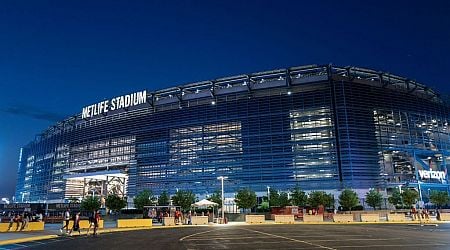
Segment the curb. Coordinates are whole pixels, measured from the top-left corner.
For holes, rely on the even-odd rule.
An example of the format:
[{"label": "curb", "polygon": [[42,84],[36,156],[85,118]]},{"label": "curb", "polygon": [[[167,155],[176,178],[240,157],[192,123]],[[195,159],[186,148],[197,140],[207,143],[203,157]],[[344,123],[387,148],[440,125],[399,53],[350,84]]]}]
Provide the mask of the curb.
[{"label": "curb", "polygon": [[0,241],[0,246],[5,245],[15,244],[28,242],[33,241],[43,240],[55,238],[60,237],[57,235],[45,235],[41,236],[36,236],[23,238],[7,240]]}]

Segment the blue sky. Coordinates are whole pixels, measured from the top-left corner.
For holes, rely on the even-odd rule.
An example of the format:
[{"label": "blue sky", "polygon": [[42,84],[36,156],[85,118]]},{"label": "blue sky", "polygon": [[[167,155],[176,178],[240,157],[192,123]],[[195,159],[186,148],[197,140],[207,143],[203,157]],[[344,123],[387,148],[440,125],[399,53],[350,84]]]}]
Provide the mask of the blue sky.
[{"label": "blue sky", "polygon": [[60,119],[80,112],[82,107],[104,99],[144,89],[153,90],[181,84],[239,74],[307,64],[322,64],[351,65],[372,68],[409,77],[445,93],[450,93],[448,74],[450,67],[450,4],[444,1],[336,1],[223,1],[23,1],[2,1],[0,11],[0,171],[0,197],[10,196],[14,193],[19,148],[33,139],[35,135]]}]

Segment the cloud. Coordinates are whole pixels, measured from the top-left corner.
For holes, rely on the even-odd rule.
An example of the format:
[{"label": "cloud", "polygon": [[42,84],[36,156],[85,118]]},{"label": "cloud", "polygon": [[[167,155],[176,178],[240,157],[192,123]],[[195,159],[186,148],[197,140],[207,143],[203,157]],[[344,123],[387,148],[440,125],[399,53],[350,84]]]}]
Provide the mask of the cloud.
[{"label": "cloud", "polygon": [[35,107],[19,105],[15,105],[17,106],[12,106],[4,108],[0,108],[0,112],[7,113],[15,115],[27,117],[35,119],[48,121],[53,122],[55,122],[63,120],[66,116],[55,113],[49,112]]}]

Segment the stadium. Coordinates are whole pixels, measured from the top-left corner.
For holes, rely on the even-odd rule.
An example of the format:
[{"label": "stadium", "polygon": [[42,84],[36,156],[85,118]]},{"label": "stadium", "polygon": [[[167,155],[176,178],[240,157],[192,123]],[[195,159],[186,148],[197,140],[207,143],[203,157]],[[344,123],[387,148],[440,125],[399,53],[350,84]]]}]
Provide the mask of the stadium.
[{"label": "stadium", "polygon": [[415,187],[424,197],[432,190],[449,190],[448,173],[450,158],[450,107],[444,98],[429,87],[404,77],[365,68],[309,65],[229,77],[193,83],[155,91],[145,90],[111,98],[82,108],[78,114],[54,124],[21,149],[15,198],[15,202],[62,202],[91,195],[100,196],[115,193],[130,198],[146,188],[158,194],[165,190],[172,194],[179,190],[191,190],[200,197],[207,196],[222,187],[218,177],[225,176],[225,194],[231,198],[239,188],[249,188],[264,196],[269,188],[286,191],[297,186],[305,190],[322,190],[334,192],[350,187],[362,195],[370,188],[384,190],[395,187]]}]

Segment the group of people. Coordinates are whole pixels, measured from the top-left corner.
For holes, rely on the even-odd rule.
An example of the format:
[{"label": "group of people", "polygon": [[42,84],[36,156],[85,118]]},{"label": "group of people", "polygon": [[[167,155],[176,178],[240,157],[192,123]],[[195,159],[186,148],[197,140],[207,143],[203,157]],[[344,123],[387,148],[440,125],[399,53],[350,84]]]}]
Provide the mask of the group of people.
[{"label": "group of people", "polygon": [[429,216],[430,214],[428,209],[420,209],[418,210],[414,207],[412,207],[411,212],[411,214],[413,218],[413,220],[419,219],[425,219],[427,220],[431,218]]},{"label": "group of people", "polygon": [[162,223],[163,219],[163,217],[169,217],[169,214],[167,210],[157,212],[157,210],[155,209],[150,209],[147,214],[147,218],[149,218],[156,219],[158,223]]},{"label": "group of people", "polygon": [[[64,221],[64,225],[60,228],[60,232],[63,233],[64,228],[65,229],[65,233],[71,236],[73,231],[78,231],[80,236],[81,234],[80,223],[81,216],[80,218],[80,212],[72,213],[72,217],[69,209],[67,209],[64,213],[63,217]],[[89,235],[90,230],[93,229],[93,236],[98,235],[98,233],[99,223],[101,219],[100,213],[98,210],[92,212],[89,217],[89,226],[87,230],[87,235]],[[70,220],[72,220],[73,221],[72,228],[69,229]]]},{"label": "group of people", "polygon": [[16,228],[15,230],[17,231],[26,229],[28,226],[29,222],[33,220],[31,214],[27,212],[25,212],[21,214],[15,213],[17,214],[11,214],[8,228],[8,231],[10,231],[14,224],[16,224]]}]

